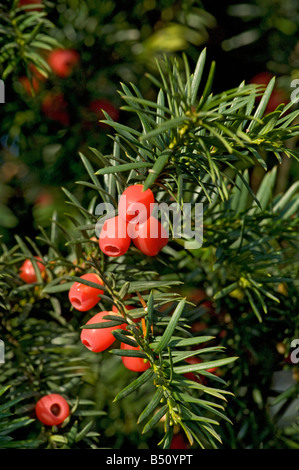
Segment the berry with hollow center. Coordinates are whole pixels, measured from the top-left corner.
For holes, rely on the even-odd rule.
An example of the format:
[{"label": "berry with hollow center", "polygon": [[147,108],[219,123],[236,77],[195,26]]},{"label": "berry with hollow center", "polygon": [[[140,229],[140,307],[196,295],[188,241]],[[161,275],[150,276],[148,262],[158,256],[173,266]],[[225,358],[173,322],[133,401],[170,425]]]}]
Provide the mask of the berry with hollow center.
[{"label": "berry with hollow center", "polygon": [[[125,329],[127,325],[126,323],[121,323],[115,326],[104,328],[105,327],[100,328],[82,329],[81,336],[81,340],[84,346],[93,352],[101,352],[105,350],[112,345],[115,340],[115,338],[111,332],[117,329]],[[115,316],[115,313],[107,311],[102,311],[93,316],[90,320],[86,323],[87,325],[107,322],[110,320],[103,318],[104,316],[113,315]]]},{"label": "berry with hollow center", "polygon": [[[72,286],[69,291],[69,299],[73,307],[77,310],[84,312],[89,310],[95,306],[99,301],[99,295],[103,295],[104,291],[95,287],[88,286],[78,281],[76,281]],[[89,281],[103,286],[103,282],[97,274],[93,273],[88,273],[81,276],[80,278],[84,280]]]},{"label": "berry with hollow center", "polygon": [[[136,357],[122,356],[122,361],[125,367],[130,370],[136,372],[143,372],[148,369],[150,365],[149,361],[145,360],[146,359],[140,357]],[[133,350],[140,351],[140,346],[136,347],[129,345],[125,343],[121,343],[121,349],[126,350]]]},{"label": "berry with hollow center", "polygon": [[169,238],[167,232],[162,225],[159,220],[152,216],[151,216],[142,224],[136,224],[130,223],[128,226],[128,232],[134,244],[140,251],[146,255],[151,256],[156,256],[160,251],[168,242]]},{"label": "berry with hollow center", "polygon": [[[31,261],[32,260],[26,259],[20,269],[20,276],[23,280],[24,282],[28,283],[28,284],[37,282],[37,279],[34,267]],[[38,261],[42,261],[40,257],[35,257],[37,261],[37,266],[41,273],[45,271],[45,266],[40,262]]]},{"label": "berry with hollow center", "polygon": [[140,223],[144,223],[150,216],[153,210],[155,201],[153,193],[150,189],[143,191],[143,184],[138,184],[127,187],[122,194],[119,200],[118,209],[119,216],[124,220],[128,222]]},{"label": "berry with hollow center", "polygon": [[61,395],[53,393],[53,394],[46,395],[39,399],[36,405],[35,409],[36,417],[44,424],[50,426],[57,426],[61,424],[68,416],[70,412],[68,403]]},{"label": "berry with hollow center", "polygon": [[131,240],[128,234],[127,223],[122,219],[118,216],[117,216],[110,219],[106,220],[102,228],[99,239],[99,246],[102,252],[108,256],[113,257],[117,257],[122,255],[126,253],[130,246]]}]

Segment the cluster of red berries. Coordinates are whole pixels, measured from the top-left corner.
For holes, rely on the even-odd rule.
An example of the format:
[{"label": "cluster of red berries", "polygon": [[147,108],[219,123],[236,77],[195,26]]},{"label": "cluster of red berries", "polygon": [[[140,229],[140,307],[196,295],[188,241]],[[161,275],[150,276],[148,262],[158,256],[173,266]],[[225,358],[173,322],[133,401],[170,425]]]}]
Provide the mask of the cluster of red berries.
[{"label": "cluster of red berries", "polygon": [[[149,256],[155,256],[168,241],[168,236],[159,221],[151,215],[153,210],[154,196],[151,190],[143,191],[143,185],[135,185],[127,188],[122,195],[119,201],[119,215],[105,222],[99,241],[100,249],[109,256],[119,256],[127,251],[132,239],[136,247]],[[96,306],[104,292],[101,288],[104,284],[101,278],[95,273],[87,273],[81,276],[82,280],[90,281],[100,287],[89,286],[81,282],[75,282],[71,287],[68,294],[71,305],[78,311],[85,312]],[[65,399],[57,394],[51,394],[43,397],[36,403],[36,416],[43,423],[50,426],[61,424],[69,414],[69,407]],[[97,353],[104,351],[112,345],[116,337],[111,333],[117,329],[126,329],[128,323],[121,322],[117,326],[97,328],[83,328],[81,334],[81,343],[91,351]],[[122,362],[127,369],[137,372],[142,372],[150,368],[150,363],[139,357],[122,356]],[[27,258],[20,269],[20,276],[26,283],[33,283],[37,281],[35,270],[32,261]],[[121,316],[117,309],[114,305],[111,311],[101,311],[90,318],[86,325],[99,324],[109,321],[110,316]],[[120,346],[122,350],[139,350],[140,346],[136,347],[122,342]],[[40,257],[35,257],[37,266],[41,273],[45,272],[45,267]],[[127,310],[132,310],[134,306],[126,306]],[[156,236],[151,235],[156,228]],[[120,236],[124,228],[124,236]],[[117,220],[121,221],[118,227]],[[135,323],[141,320],[136,318]]]},{"label": "cluster of red berries", "polygon": [[[162,227],[159,221],[151,216],[152,209],[151,205],[155,202],[152,190],[143,191],[143,185],[135,185],[127,188],[122,195],[119,201],[119,215],[106,221],[103,226],[99,240],[100,249],[107,255],[115,257],[125,254],[129,247],[133,236],[137,234],[133,240],[135,244],[142,252],[151,256],[156,255],[169,239],[161,236]],[[112,345],[115,339],[112,333],[115,329],[126,329],[127,323],[119,323],[119,325],[103,328],[83,328],[81,335],[81,341],[88,349],[96,353],[104,351]],[[99,301],[99,297],[103,294],[103,290],[85,285],[79,282],[75,282],[69,292],[69,299],[74,308],[80,311],[87,311],[94,307]],[[150,367],[150,363],[143,360],[143,358],[122,356],[123,365],[130,370],[141,373]],[[93,316],[86,324],[99,324],[109,321],[109,316],[120,315],[116,307],[112,307],[112,311],[102,311]],[[89,273],[80,277],[102,286],[103,282],[97,274]],[[150,237],[150,230],[152,225],[161,226],[158,239]],[[140,350],[139,346],[135,347],[126,343],[121,343],[121,349],[128,350]],[[133,309],[133,306],[126,306],[127,310]],[[138,222],[132,222],[137,216]]]},{"label": "cluster of red berries", "polygon": [[[122,323],[112,327],[94,328],[82,329],[81,336],[82,344],[91,351],[97,353],[102,352],[111,346],[115,340],[112,331],[119,329],[126,329],[128,323]],[[92,308],[99,302],[99,297],[105,292],[99,288],[88,286],[79,282],[75,282],[69,291],[69,299],[72,306],[76,309],[82,312],[88,311]],[[130,370],[137,372],[142,372],[150,367],[149,362],[145,362],[142,358],[122,356],[123,365]],[[112,306],[112,311],[102,311],[94,315],[86,324],[100,324],[109,321],[109,316],[120,315],[116,307]],[[87,280],[100,286],[104,283],[96,273],[88,273],[80,277],[84,280]],[[139,347],[135,347],[121,342],[121,349],[139,350]],[[133,306],[126,306],[127,310],[135,309]],[[138,322],[139,318],[134,321]]]},{"label": "cluster of red berries", "polygon": [[[64,94],[60,91],[48,90],[43,98],[41,108],[44,115],[49,119],[57,122],[66,128],[70,123],[70,115],[69,106]],[[70,77],[80,62],[80,55],[75,49],[54,49],[48,54],[47,61],[53,73],[59,78],[64,79]],[[108,100],[104,98],[99,98],[91,101],[88,107],[88,118],[83,123],[84,127],[90,127],[96,120],[100,127],[106,128],[107,126],[99,121],[105,118],[103,111],[107,112],[114,121],[118,121],[119,117],[119,110]],[[32,89],[36,94],[40,89],[41,83],[45,81],[45,77],[39,72],[32,63],[29,68],[32,75],[31,81],[27,76],[21,76],[19,80],[28,95],[32,97]]]},{"label": "cluster of red berries", "polygon": [[[83,329],[81,335],[81,340],[84,345],[93,352],[102,352],[111,346],[115,339],[112,333],[115,329],[126,329],[127,323],[120,323],[119,325],[106,328],[101,328]],[[70,289],[68,294],[71,305],[78,311],[85,312],[95,307],[104,291],[99,288],[89,286],[79,282],[75,282]],[[124,357],[123,355],[122,359],[126,368],[136,372],[142,372],[151,366],[141,358],[133,357]],[[37,279],[33,264],[29,259],[26,259],[20,269],[19,276],[27,283],[32,283],[37,282]],[[109,321],[109,315],[120,315],[115,306],[113,306],[111,311],[102,311],[93,316],[86,324],[97,324]],[[103,286],[103,282],[99,276],[95,273],[88,273],[81,276],[82,280],[86,280],[94,283]],[[40,257],[36,257],[38,269],[43,273],[45,271],[45,267]],[[121,344],[121,349],[127,349],[136,350],[140,348],[135,347],[125,344]],[[132,306],[126,306],[127,311],[135,308]],[[135,322],[137,322],[141,319],[136,319]]]},{"label": "cluster of red berries", "polygon": [[138,184],[127,187],[120,197],[118,205],[118,216],[106,220],[102,228],[99,239],[99,245],[102,252],[108,256],[117,257],[125,254],[129,248],[132,240],[135,246],[144,254],[151,256],[156,256],[159,252],[168,242],[168,236],[167,232],[159,221],[159,220],[152,216],[155,202],[154,195],[150,189],[144,190],[143,184]]},{"label": "cluster of red berries", "polygon": [[[70,412],[68,403],[61,395],[53,393],[42,397],[36,404],[35,410],[36,416],[42,423],[48,426],[58,426],[66,419]],[[122,323],[117,326],[105,328],[83,329],[81,335],[81,340],[83,345],[93,352],[101,352],[110,347],[115,340],[115,338],[112,333],[115,329],[126,329],[127,323]],[[88,311],[96,305],[99,301],[99,296],[103,294],[103,290],[83,284],[79,282],[75,282],[69,291],[69,299],[73,307],[82,312]],[[149,363],[138,357],[130,357],[122,356],[123,363],[126,368],[135,372],[142,372],[151,367]],[[26,259],[20,269],[20,277],[27,283],[33,283],[37,281],[35,270],[31,261]],[[109,316],[119,314],[118,310],[113,306],[111,311],[102,311],[93,316],[86,324],[96,324],[109,321]],[[80,277],[83,279],[97,284],[100,286],[104,284],[101,279],[96,273],[87,273]],[[46,267],[42,264],[41,258],[36,257],[38,269],[43,273]],[[139,348],[121,342],[121,349],[138,350]],[[126,306],[127,311],[135,308],[132,306]],[[136,319],[135,323],[141,319]]]},{"label": "cluster of red berries", "polygon": [[[64,127],[68,127],[70,123],[70,115],[69,106],[64,94],[60,91],[48,90],[43,98],[41,108],[44,115],[50,120],[58,122]],[[66,49],[58,48],[51,51],[47,57],[47,61],[54,75],[62,79],[70,77],[80,62],[80,55],[75,49]],[[105,124],[98,121],[105,118],[103,111],[107,112],[111,118],[116,122],[119,118],[119,110],[108,100],[104,98],[99,98],[91,101],[88,107],[88,113],[90,115],[83,124],[87,128],[95,122],[98,122],[99,126],[105,128]],[[19,81],[29,96],[32,96],[32,92],[37,93],[40,89],[41,83],[45,81],[45,77],[40,73],[32,63],[30,66],[31,80],[26,76],[20,76]],[[33,0],[20,0],[19,5],[22,6],[32,4],[41,4],[41,1]]]}]

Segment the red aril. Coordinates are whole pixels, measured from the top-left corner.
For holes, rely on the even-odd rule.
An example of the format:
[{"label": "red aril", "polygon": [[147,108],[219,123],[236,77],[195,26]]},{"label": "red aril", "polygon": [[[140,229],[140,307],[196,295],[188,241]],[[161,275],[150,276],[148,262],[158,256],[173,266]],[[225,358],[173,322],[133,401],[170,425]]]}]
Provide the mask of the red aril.
[{"label": "red aril", "polygon": [[127,222],[133,221],[135,223],[142,223],[146,221],[150,216],[153,210],[155,201],[153,193],[150,189],[143,191],[143,184],[130,185],[132,186],[127,187],[120,197],[118,207],[118,212],[120,217]]},{"label": "red aril", "polygon": [[[145,359],[140,357],[136,357],[122,356],[122,361],[125,367],[130,370],[136,372],[142,372],[146,370],[150,367],[150,362]],[[121,343],[121,349],[126,350],[133,350],[140,351],[140,346],[136,347],[129,345],[125,343]]]},{"label": "red aril", "polygon": [[[99,295],[104,294],[104,291],[87,285],[76,281],[72,286],[69,291],[69,299],[71,303],[75,309],[83,312],[87,311],[94,307],[100,300]],[[97,274],[93,273],[88,273],[81,276],[81,279],[89,281],[103,286],[103,282]]]},{"label": "red aril", "polygon": [[75,50],[67,49],[55,49],[51,51],[48,57],[48,63],[56,75],[61,78],[65,78],[71,75],[75,66],[79,63],[80,59],[79,53]]},{"label": "red aril", "polygon": [[[31,260],[27,259],[28,260],[25,260],[20,269],[20,273],[19,274],[23,281],[27,283],[33,283],[37,282],[37,279],[34,267]],[[44,264],[43,264],[39,261],[42,261],[40,257],[35,257],[37,261],[37,266],[41,273],[44,272],[45,268]]]},{"label": "red aril", "polygon": [[106,220],[102,228],[99,239],[99,246],[102,252],[108,256],[115,257],[121,256],[126,253],[130,246],[131,240],[128,234],[127,223],[122,220],[119,216],[117,216],[110,219]]},{"label": "red aril", "polygon": [[186,435],[181,432],[180,432],[173,435],[170,446],[170,449],[188,449],[189,447],[188,443],[185,436]]},{"label": "red aril", "polygon": [[35,410],[36,416],[43,424],[50,426],[56,426],[62,423],[68,416],[70,412],[68,403],[61,395],[53,393],[48,395],[43,396],[36,404]]},{"label": "red aril", "polygon": [[[105,350],[112,345],[115,340],[115,338],[111,332],[117,329],[125,329],[127,325],[126,323],[121,323],[115,326],[104,328],[100,328],[82,329],[81,336],[81,340],[84,345],[93,352],[101,352]],[[108,322],[109,320],[102,317],[111,315],[115,316],[115,313],[107,311],[102,311],[93,316],[86,324],[88,325],[93,324]]]},{"label": "red aril", "polygon": [[152,216],[151,216],[142,224],[136,224],[130,223],[128,226],[128,232],[134,244],[140,251],[146,255],[151,256],[156,256],[160,251],[168,242],[169,238],[167,232],[162,225],[159,220]]},{"label": "red aril", "polygon": [[[106,118],[103,112],[104,111],[111,117],[113,121],[118,121],[119,117],[119,111],[111,102],[106,99],[96,99],[91,102],[89,106],[89,110],[94,114],[97,121],[105,120]],[[105,128],[110,127],[105,124],[100,122],[97,123],[102,127]]]},{"label": "red aril", "polygon": [[47,118],[54,121],[58,122],[64,126],[68,127],[70,120],[68,110],[68,104],[65,99],[63,94],[61,93],[48,92],[44,97],[42,101],[41,107],[42,111]]}]

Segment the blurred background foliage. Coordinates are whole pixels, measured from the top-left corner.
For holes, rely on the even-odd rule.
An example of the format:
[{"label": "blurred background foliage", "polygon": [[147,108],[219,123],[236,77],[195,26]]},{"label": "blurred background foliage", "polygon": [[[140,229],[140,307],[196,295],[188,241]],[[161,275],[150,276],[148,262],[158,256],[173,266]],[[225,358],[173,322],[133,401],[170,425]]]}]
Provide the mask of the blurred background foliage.
[{"label": "blurred background foliage", "polygon": [[[155,59],[185,51],[191,63],[196,61],[203,47],[207,47],[207,60],[216,62],[216,73],[213,91],[217,92],[237,86],[244,80],[248,82],[266,72],[277,76],[276,86],[288,101],[291,91],[291,81],[299,77],[299,10],[297,0],[279,0],[223,1],[161,0],[122,1],[72,0],[51,2],[43,0],[44,12],[49,24],[44,24],[45,32],[60,46],[77,52],[79,59],[69,75],[63,78],[45,67],[45,76],[33,75],[32,86],[28,83],[30,59],[16,61],[6,77],[6,103],[0,105],[0,235],[7,246],[14,246],[14,234],[35,237],[39,225],[47,229],[54,209],[61,215],[66,209],[61,185],[70,190],[82,204],[89,202],[89,190],[74,183],[87,177],[79,157],[79,152],[94,158],[88,147],[99,148],[104,155],[111,151],[110,129],[98,123],[102,115],[98,107],[103,106],[121,122],[134,127],[136,117],[121,109],[122,102],[118,93],[120,82],[137,84],[144,97],[151,99],[154,92],[146,73],[156,74]],[[200,308],[200,321],[193,327],[212,334],[233,353],[238,352],[241,361],[225,377],[237,397],[226,409],[235,426],[225,424],[221,431],[224,448],[299,448],[293,425],[297,410],[288,408],[298,393],[298,368],[283,369],[289,362],[289,343],[285,340],[294,334],[294,316],[298,315],[298,292],[288,291],[282,282],[280,286],[283,312],[273,303],[263,324],[252,328],[254,313],[247,312],[241,293],[236,291],[222,301],[211,302],[208,282],[199,286],[191,269],[183,293]],[[96,417],[105,447],[150,447],[151,435],[144,442],[136,427],[136,417],[142,407],[143,396],[129,398],[124,407],[111,404],[114,397],[113,384],[117,379],[119,388],[127,382],[130,372],[117,367],[118,359],[107,355],[94,363],[86,382],[91,385],[81,392],[86,400],[97,398],[95,409],[108,414]],[[276,192],[284,191],[298,178],[298,165],[285,158],[279,168]],[[260,168],[252,168],[250,174],[252,188],[257,189],[264,173]],[[114,373],[99,381],[102,362]],[[292,392],[282,396],[286,382],[292,385]],[[39,51],[47,63],[49,51],[45,48]],[[286,380],[279,376],[273,379],[273,371],[287,374]],[[3,57],[5,41],[2,30],[1,53]],[[0,77],[5,72],[5,65],[0,60]],[[276,162],[267,156],[270,169]],[[297,149],[297,141],[288,144]],[[57,105],[49,110],[49,102]],[[7,2],[8,12],[13,2]]]}]

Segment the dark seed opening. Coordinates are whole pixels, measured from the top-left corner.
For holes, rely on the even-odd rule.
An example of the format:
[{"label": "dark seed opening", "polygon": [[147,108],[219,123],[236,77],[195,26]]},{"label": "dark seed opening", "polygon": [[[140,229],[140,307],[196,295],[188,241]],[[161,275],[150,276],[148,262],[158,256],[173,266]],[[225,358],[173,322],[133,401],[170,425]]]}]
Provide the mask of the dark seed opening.
[{"label": "dark seed opening", "polygon": [[81,307],[81,301],[77,298],[71,298],[71,302],[73,306],[77,307]]},{"label": "dark seed opening", "polygon": [[120,253],[120,249],[116,246],[110,245],[106,245],[105,248],[106,253],[111,254],[118,254]]},{"label": "dark seed opening", "polygon": [[91,347],[90,343],[85,339],[81,342],[86,346],[86,347],[90,349]]},{"label": "dark seed opening", "polygon": [[51,405],[50,409],[52,414],[56,416],[58,416],[60,414],[61,410],[61,408],[59,404],[55,403],[52,405]]}]

